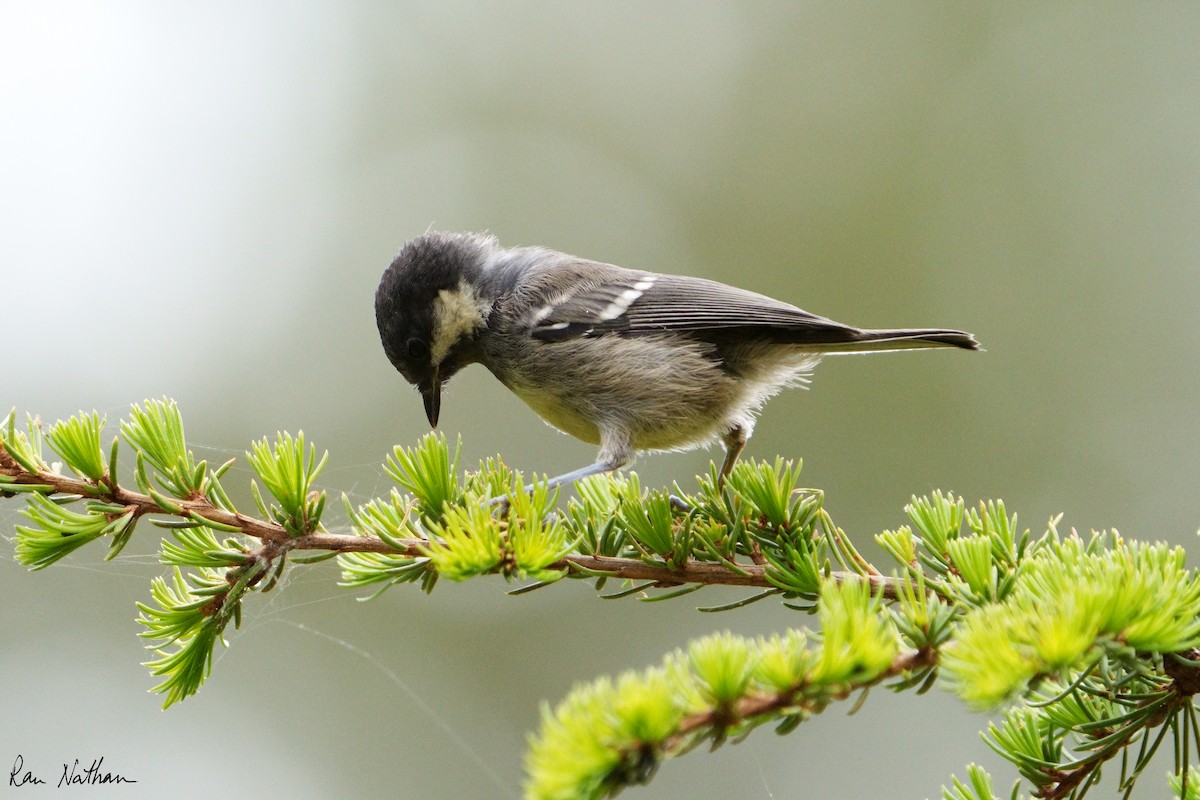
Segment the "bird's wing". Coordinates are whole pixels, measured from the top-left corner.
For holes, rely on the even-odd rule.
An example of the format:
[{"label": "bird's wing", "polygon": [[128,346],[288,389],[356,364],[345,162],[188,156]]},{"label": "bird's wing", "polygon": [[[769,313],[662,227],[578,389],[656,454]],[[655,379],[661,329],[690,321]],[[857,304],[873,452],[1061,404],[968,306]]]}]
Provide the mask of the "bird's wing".
[{"label": "bird's wing", "polygon": [[531,334],[540,340],[553,341],[612,333],[632,335],[671,331],[719,334],[736,330],[758,332],[767,338],[814,344],[849,341],[858,333],[856,329],[810,313],[772,298],[705,279],[634,271],[604,265],[601,280],[576,283],[574,288],[567,287],[550,302],[533,311]]}]

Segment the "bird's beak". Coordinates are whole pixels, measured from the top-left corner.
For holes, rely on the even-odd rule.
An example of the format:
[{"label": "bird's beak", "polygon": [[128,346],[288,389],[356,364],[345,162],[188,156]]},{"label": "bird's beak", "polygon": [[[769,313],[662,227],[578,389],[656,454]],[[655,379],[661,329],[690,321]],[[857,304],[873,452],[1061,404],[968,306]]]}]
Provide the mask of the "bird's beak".
[{"label": "bird's beak", "polygon": [[432,427],[436,429],[438,421],[440,408],[441,380],[436,367],[430,381],[420,386],[420,391],[423,398],[426,415]]}]

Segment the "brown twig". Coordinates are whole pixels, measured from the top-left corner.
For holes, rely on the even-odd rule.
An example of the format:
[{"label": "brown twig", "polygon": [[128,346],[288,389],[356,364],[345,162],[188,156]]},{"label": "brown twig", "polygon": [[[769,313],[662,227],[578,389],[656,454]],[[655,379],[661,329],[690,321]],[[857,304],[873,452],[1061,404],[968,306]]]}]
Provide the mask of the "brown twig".
[{"label": "brown twig", "polygon": [[[163,507],[153,497],[124,487],[109,479],[97,483],[46,470],[30,473],[14,460],[4,447],[0,444],[0,474],[10,477],[18,484],[48,485],[57,493],[104,499],[134,509],[135,515],[165,515],[186,518],[193,514],[222,525],[235,527],[244,534],[262,541],[285,546],[289,550],[322,550],[343,553],[356,552],[388,554],[415,557],[423,556],[428,543],[425,539],[398,539],[395,547],[377,537],[316,531],[300,536],[291,536],[282,525],[218,507],[203,496],[172,500],[182,511],[176,512]],[[690,560],[674,568],[637,559],[585,554],[570,554],[549,567],[553,569],[567,569],[579,573],[603,573],[616,579],[652,581],[661,586],[696,584],[772,588],[764,564],[740,563],[735,570],[721,563]],[[889,599],[896,599],[899,586],[894,579],[876,573],[865,576],[850,572],[833,572],[829,577],[837,581],[868,580],[874,589]]]},{"label": "brown twig", "polygon": [[[664,744],[664,751],[669,752],[676,750],[687,743],[692,734],[711,728],[728,728],[742,722],[790,708],[800,708],[813,713],[822,710],[811,703],[807,704],[801,697],[804,687],[800,686],[777,694],[750,695],[742,698],[729,707],[715,709],[690,715],[682,720],[673,734]],[[848,683],[833,699],[843,699],[855,691],[867,689],[884,681],[910,671],[934,666],[937,662],[937,652],[931,648],[904,653],[896,657],[888,668],[870,680],[855,684]],[[719,736],[721,731],[714,730]]]}]

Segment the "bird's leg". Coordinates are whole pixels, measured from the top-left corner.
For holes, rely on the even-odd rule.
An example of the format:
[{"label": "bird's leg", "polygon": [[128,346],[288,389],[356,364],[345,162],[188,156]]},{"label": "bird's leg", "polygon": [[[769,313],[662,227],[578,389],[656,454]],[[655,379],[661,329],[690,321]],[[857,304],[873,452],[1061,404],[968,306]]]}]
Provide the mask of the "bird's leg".
[{"label": "bird's leg", "polygon": [[[552,489],[564,485],[568,485],[589,476],[615,470],[622,465],[610,466],[606,462],[598,461],[590,465],[549,479],[546,483],[547,489]],[[510,498],[506,495],[501,495],[487,500],[487,505],[500,507],[501,516],[507,515]],[[534,482],[525,486],[522,491],[528,494],[532,493],[536,485]]]},{"label": "bird's leg", "polygon": [[[614,435],[602,437],[601,447],[596,461],[589,465],[549,479],[546,483],[548,489],[572,484],[584,478],[603,473],[615,471],[632,462],[634,453],[631,438],[627,433],[618,436]],[[508,500],[507,496],[502,495],[488,500],[488,505],[502,505],[502,513],[507,511]],[[524,487],[523,492],[531,493],[536,485],[532,483]]]},{"label": "bird's leg", "polygon": [[[611,433],[602,431],[601,446],[595,463],[550,479],[546,482],[549,488],[572,484],[584,478],[601,473],[613,472],[632,462],[634,453],[631,436],[625,432]],[[532,492],[532,484],[524,490]]]},{"label": "bird's leg", "polygon": [[[621,465],[599,460],[589,465],[549,479],[546,483],[547,487],[551,489],[565,485],[570,485],[584,478],[618,469]],[[525,492],[531,492],[536,484],[530,484],[524,488]]]},{"label": "bird's leg", "polygon": [[[595,474],[612,471],[619,468],[620,464],[612,466],[605,462],[598,460],[592,464],[546,480],[546,489],[553,489],[560,486],[572,484],[577,481]],[[506,495],[501,495],[487,500],[487,506],[501,506],[501,515],[506,514],[510,498]],[[537,484],[531,482],[521,490],[528,494],[532,493]]]},{"label": "bird's leg", "polygon": [[[732,470],[740,454],[744,449],[750,435],[750,427],[741,423],[735,423],[720,437],[726,453],[717,481],[717,491],[723,489],[726,479]],[[679,512],[686,514],[693,510],[693,506],[683,499],[674,495],[669,496],[672,507]]]},{"label": "bird's leg", "polygon": [[727,452],[718,477],[718,489],[723,488],[725,481],[731,472],[741,453],[744,449],[750,436],[750,428],[742,423],[735,423],[721,436],[722,444]]}]

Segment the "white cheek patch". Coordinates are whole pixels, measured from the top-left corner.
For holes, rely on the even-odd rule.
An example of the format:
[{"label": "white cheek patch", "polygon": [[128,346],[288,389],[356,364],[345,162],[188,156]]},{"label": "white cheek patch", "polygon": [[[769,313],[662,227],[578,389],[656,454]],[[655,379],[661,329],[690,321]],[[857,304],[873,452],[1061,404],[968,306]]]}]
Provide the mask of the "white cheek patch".
[{"label": "white cheek patch", "polygon": [[433,303],[433,333],[430,348],[431,362],[439,365],[456,343],[470,335],[485,324],[484,310],[481,306],[478,296],[466,282],[462,282],[456,290],[440,290]]},{"label": "white cheek patch", "polygon": [[631,304],[651,288],[656,280],[656,276],[647,276],[634,284],[632,288],[625,289],[602,310],[599,315],[599,321],[607,321],[615,319],[626,313]]}]

